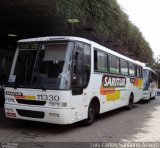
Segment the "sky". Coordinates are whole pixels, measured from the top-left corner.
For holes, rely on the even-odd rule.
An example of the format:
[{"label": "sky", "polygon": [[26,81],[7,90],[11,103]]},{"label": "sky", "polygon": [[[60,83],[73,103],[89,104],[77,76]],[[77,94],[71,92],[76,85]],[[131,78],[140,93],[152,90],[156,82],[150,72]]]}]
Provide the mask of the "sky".
[{"label": "sky", "polygon": [[155,57],[159,55],[160,55],[160,0],[117,0],[117,2],[118,2],[125,13],[128,14],[129,18],[130,21],[139,28],[143,35],[143,36],[148,43],[149,41],[150,47],[151,47]]}]

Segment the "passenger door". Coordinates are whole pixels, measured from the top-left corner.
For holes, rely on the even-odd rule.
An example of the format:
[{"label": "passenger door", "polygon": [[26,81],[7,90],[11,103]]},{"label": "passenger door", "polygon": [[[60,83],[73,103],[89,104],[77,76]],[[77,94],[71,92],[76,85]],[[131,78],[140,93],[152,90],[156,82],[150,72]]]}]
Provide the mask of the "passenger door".
[{"label": "passenger door", "polygon": [[85,89],[88,85],[90,77],[91,65],[91,56],[90,45],[84,43],[78,42],[77,41],[76,46],[73,56],[73,60],[72,85],[72,92],[71,103],[72,107],[76,108],[76,109],[80,116],[86,114],[86,110],[88,110],[89,109],[85,106],[89,103],[87,103],[87,99],[89,99],[85,92],[87,91]]}]

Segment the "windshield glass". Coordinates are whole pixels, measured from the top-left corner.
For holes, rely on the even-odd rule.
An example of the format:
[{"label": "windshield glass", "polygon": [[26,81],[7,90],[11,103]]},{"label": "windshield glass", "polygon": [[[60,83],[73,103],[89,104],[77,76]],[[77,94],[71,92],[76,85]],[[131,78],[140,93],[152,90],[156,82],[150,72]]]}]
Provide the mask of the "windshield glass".
[{"label": "windshield glass", "polygon": [[25,87],[47,89],[70,89],[71,67],[71,63],[72,55],[74,44],[73,42],[65,42],[63,43],[51,43],[41,44],[31,45],[33,46],[27,45],[19,46],[19,51],[18,56],[13,72],[10,77],[14,77],[14,79],[10,80],[9,79],[10,85],[14,85],[14,87]]},{"label": "windshield glass", "polygon": [[150,79],[149,74],[149,70],[145,69],[143,69],[143,89],[146,90],[149,88],[149,77]]}]

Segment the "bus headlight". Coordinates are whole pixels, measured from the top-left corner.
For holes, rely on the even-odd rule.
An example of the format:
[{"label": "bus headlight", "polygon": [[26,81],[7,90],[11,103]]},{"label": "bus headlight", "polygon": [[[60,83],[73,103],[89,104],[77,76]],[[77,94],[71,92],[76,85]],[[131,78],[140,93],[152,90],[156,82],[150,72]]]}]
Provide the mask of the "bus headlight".
[{"label": "bus headlight", "polygon": [[14,103],[15,100],[11,98],[7,98],[4,100],[8,103]]},{"label": "bus headlight", "polygon": [[5,108],[5,111],[8,112],[13,112],[13,109],[9,108]]}]

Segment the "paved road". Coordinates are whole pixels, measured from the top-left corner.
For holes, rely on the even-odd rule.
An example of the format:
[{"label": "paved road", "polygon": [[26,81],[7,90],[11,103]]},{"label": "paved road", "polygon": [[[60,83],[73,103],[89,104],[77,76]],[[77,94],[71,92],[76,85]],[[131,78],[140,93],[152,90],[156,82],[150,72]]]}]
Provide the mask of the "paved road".
[{"label": "paved road", "polygon": [[160,98],[158,98],[146,104],[135,104],[133,110],[127,112],[124,108],[109,112],[101,115],[93,125],[88,127],[83,127],[79,124],[76,124],[64,126],[42,123],[26,121],[18,120],[13,120],[4,118],[3,108],[0,109],[0,141],[19,142],[49,142],[59,141],[62,142],[83,142],[81,141],[90,142],[98,142],[102,141],[106,142],[117,141],[115,142],[126,141],[144,141],[142,142],[151,141],[160,141]]}]

